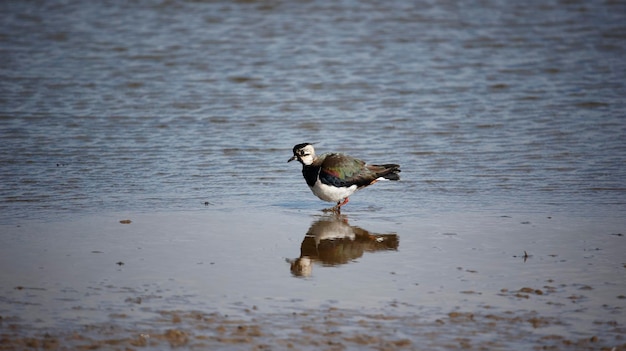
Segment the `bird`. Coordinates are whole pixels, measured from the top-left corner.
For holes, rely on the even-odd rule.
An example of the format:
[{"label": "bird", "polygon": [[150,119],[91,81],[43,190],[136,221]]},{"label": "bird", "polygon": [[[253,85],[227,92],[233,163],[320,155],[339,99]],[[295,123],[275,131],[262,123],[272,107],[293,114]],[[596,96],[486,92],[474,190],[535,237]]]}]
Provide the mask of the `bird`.
[{"label": "bird", "polygon": [[314,146],[310,143],[303,143],[293,146],[293,155],[287,162],[298,160],[302,165],[302,173],[312,193],[325,202],[336,202],[336,206],[327,210],[340,213],[341,207],[348,203],[350,196],[357,191],[384,179],[396,181],[400,180],[399,173],[401,167],[397,164],[370,165],[361,160],[342,153],[327,153],[316,156]]}]

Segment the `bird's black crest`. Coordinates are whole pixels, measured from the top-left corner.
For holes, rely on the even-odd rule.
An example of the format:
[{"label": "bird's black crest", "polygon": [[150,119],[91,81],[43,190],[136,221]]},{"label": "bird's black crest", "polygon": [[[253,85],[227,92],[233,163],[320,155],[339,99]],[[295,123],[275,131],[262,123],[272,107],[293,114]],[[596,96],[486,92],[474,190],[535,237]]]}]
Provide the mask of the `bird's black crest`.
[{"label": "bird's black crest", "polygon": [[308,145],[312,145],[309,143],[300,143],[302,144],[298,144],[294,146],[293,151],[295,155],[296,151]]}]

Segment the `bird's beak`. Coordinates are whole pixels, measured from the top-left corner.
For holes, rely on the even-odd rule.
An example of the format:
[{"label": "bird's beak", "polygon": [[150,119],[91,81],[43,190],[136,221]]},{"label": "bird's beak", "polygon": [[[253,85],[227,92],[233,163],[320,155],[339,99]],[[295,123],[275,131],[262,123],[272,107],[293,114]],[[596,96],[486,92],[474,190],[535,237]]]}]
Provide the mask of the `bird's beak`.
[{"label": "bird's beak", "polygon": [[297,159],[297,156],[295,155],[291,157],[287,162],[289,162],[293,161]]}]

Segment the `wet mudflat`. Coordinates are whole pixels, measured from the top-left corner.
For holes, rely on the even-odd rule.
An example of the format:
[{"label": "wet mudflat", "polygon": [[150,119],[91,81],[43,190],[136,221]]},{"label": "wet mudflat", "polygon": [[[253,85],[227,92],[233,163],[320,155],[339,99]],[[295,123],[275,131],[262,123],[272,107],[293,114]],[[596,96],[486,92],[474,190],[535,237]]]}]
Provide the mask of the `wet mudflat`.
[{"label": "wet mudflat", "polygon": [[124,329],[114,322],[86,327],[72,333],[46,334],[42,336],[13,338],[4,336],[2,349],[86,350],[93,349],[109,349],[178,348],[196,350],[214,349],[245,350],[275,350],[286,349],[319,350],[345,350],[372,349],[376,350],[421,349],[443,350],[464,349],[509,349],[523,345],[529,349],[616,350],[624,350],[623,329],[616,328],[614,322],[607,322],[606,338],[574,336],[565,336],[558,334],[535,335],[531,329],[544,328],[565,323],[558,319],[542,317],[536,313],[506,313],[501,315],[482,311],[475,313],[464,313],[452,312],[433,321],[423,321],[419,315],[403,315],[391,313],[370,314],[359,311],[331,308],[322,310],[310,310],[288,313],[258,313],[249,310],[245,317],[224,316],[216,313],[206,314],[201,312],[161,311],[159,317],[139,327]]},{"label": "wet mudflat", "polygon": [[[1,251],[2,274],[1,335],[3,348],[78,349],[140,349],[146,347],[196,349],[459,349],[626,349],[625,282],[623,219],[607,217],[582,219],[559,214],[443,213],[418,216],[386,215],[382,210],[374,211],[356,203],[341,216],[281,208],[208,208],[191,212],[113,214],[59,222],[33,222],[2,226],[3,233],[9,233]],[[307,258],[307,269],[293,270],[294,262]]]}]

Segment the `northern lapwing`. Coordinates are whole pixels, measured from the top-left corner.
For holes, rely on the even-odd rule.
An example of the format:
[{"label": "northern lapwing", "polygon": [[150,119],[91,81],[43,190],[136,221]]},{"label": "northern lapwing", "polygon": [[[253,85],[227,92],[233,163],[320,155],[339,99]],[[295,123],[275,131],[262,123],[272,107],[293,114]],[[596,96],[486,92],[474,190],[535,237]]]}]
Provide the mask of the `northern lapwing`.
[{"label": "northern lapwing", "polygon": [[330,211],[340,212],[341,207],[349,202],[349,197],[356,191],[383,179],[399,181],[400,166],[396,164],[370,165],[359,159],[340,153],[328,153],[317,156],[311,143],[303,143],[294,146],[293,155],[288,161],[298,160],[303,165],[302,172],[308,186],[315,195],[322,200],[337,203]]}]

